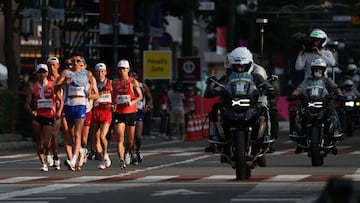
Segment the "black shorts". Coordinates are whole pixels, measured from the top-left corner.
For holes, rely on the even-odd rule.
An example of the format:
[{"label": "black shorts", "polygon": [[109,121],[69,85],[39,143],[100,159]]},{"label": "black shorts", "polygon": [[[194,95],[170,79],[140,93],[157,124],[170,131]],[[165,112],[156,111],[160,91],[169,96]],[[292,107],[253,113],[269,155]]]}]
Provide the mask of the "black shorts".
[{"label": "black shorts", "polygon": [[114,124],[125,123],[125,125],[130,126],[135,126],[136,124],[136,113],[120,114],[115,112],[113,116],[113,120]]},{"label": "black shorts", "polygon": [[33,120],[37,121],[41,126],[51,125],[51,127],[54,123],[54,118],[50,118],[39,116],[35,116],[37,117],[33,117]]}]

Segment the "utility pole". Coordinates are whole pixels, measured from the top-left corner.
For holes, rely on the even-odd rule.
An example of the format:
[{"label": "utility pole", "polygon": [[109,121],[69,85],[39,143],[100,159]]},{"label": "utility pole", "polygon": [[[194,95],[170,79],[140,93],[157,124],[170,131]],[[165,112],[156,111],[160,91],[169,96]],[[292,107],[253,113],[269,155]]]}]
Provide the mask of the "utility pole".
[{"label": "utility pole", "polygon": [[112,72],[113,78],[116,78],[117,74],[117,70],[118,54],[118,49],[119,25],[119,0],[113,0],[114,2],[114,13],[113,35],[113,68]]},{"label": "utility pole", "polygon": [[42,28],[41,38],[42,42],[41,47],[41,52],[42,62],[45,62],[47,58],[49,53],[48,52],[48,16],[47,9],[48,3],[47,5],[47,0],[42,0],[41,6],[41,10]]},{"label": "utility pole", "polygon": [[229,0],[228,9],[227,13],[228,19],[226,35],[227,35],[226,39],[227,39],[226,43],[227,47],[227,52],[230,52],[234,47],[234,34],[235,16],[235,9],[236,5],[235,0]]}]

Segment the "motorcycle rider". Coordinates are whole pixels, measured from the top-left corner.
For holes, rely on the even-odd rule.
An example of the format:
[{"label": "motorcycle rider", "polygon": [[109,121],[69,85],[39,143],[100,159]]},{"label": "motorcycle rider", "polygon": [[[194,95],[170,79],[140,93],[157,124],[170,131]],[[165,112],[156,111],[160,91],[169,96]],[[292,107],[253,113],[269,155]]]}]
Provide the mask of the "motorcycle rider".
[{"label": "motorcycle rider", "polygon": [[[223,76],[221,79],[223,84],[225,83],[228,91],[232,93],[235,83],[240,81],[245,78],[250,81],[250,88],[257,90],[260,84],[265,86],[261,88],[265,88],[269,91],[273,91],[274,89],[270,84],[266,82],[267,77],[268,77],[264,68],[254,63],[252,53],[245,47],[236,47],[231,53],[227,55],[224,66],[227,70],[228,76],[224,78]],[[213,108],[209,115],[210,119],[209,126],[210,131],[209,134],[209,143],[222,143],[226,142],[226,138],[223,133],[223,130],[220,124],[218,116],[218,109],[221,104],[221,101],[213,106]],[[269,116],[267,98],[264,94],[259,97],[259,102],[265,111],[265,122],[267,122],[267,130],[264,137],[264,143],[271,143],[275,141],[271,136],[270,126],[270,121]],[[208,84],[204,97],[211,97],[216,96],[216,90],[213,89],[217,87],[210,84]],[[218,132],[216,134],[216,128]]]},{"label": "motorcycle rider", "polygon": [[[317,58],[312,61],[310,71],[311,69],[311,77],[305,79],[292,93],[293,96],[296,97],[307,90],[308,86],[316,84],[321,88],[317,88],[317,92],[311,92],[314,94],[318,94],[323,87],[326,94],[334,94],[343,97],[343,94],[339,86],[330,78],[325,76],[325,74],[327,67],[327,63],[321,58]],[[336,129],[339,129],[337,125],[340,123],[337,120],[336,112],[334,102],[329,107],[331,111],[331,117],[329,125],[329,135],[333,135],[334,139],[336,137],[341,138],[342,134],[336,132]],[[290,137],[301,137],[303,132],[298,128],[306,128],[301,125],[294,125],[299,129],[294,129],[293,134],[290,134]],[[295,153],[300,153],[304,150],[301,144],[298,144],[297,149],[296,147]],[[335,145],[332,149],[334,153],[337,152]],[[301,119],[298,117],[297,115],[297,119]]]},{"label": "motorcycle rider", "polygon": [[342,86],[343,93],[344,97],[348,100],[352,100],[360,98],[360,94],[356,88],[354,84],[353,80],[348,79],[346,80],[345,80]]},{"label": "motorcycle rider", "polygon": [[[327,34],[322,30],[317,28],[312,30],[309,36],[313,41],[313,45],[310,50],[306,50],[304,47],[298,51],[298,54],[296,59],[295,68],[298,71],[304,70],[304,79],[312,77],[311,70],[311,65],[312,61],[318,58],[322,58],[328,66],[335,66],[336,61],[334,56],[331,51],[325,48],[328,41]],[[290,134],[293,134],[294,125],[295,121],[295,114],[294,109],[289,109]],[[290,102],[290,106],[296,106],[296,103]],[[325,71],[325,77],[327,77],[327,71]]]},{"label": "motorcycle rider", "polygon": [[[311,77],[312,77],[311,66],[312,61],[314,61],[314,59],[320,58],[324,60],[328,66],[335,66],[336,61],[334,56],[330,50],[324,48],[327,43],[328,39],[327,34],[322,30],[317,28],[317,29],[312,30],[312,31],[309,36],[313,39],[314,45],[311,49],[311,51],[305,50],[304,49],[300,50],[299,50],[295,65],[295,69],[299,71],[304,70],[305,72],[304,79]],[[324,74],[327,75],[327,69]]]}]

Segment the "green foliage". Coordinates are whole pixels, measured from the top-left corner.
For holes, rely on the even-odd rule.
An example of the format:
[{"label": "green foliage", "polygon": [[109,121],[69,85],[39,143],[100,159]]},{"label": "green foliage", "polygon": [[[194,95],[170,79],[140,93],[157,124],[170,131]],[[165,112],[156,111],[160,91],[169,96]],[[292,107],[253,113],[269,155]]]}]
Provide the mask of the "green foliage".
[{"label": "green foliage", "polygon": [[1,90],[0,93],[0,133],[11,133],[15,132],[16,123],[18,112],[18,98],[17,93],[11,90]]}]

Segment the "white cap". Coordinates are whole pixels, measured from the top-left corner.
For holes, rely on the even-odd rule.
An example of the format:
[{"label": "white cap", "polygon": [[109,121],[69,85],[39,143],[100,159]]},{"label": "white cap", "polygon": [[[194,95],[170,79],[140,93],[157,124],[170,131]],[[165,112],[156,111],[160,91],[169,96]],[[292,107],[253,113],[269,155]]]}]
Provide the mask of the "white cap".
[{"label": "white cap", "polygon": [[118,69],[120,67],[130,68],[130,66],[128,60],[123,59],[119,61],[117,65]]},{"label": "white cap", "polygon": [[60,63],[58,58],[56,57],[50,57],[47,59],[47,63],[54,61],[54,62],[59,63]]},{"label": "white cap", "polygon": [[38,64],[35,69],[36,73],[37,72],[41,69],[44,69],[47,73],[48,71],[48,66],[45,64]]},{"label": "white cap", "polygon": [[103,63],[97,63],[95,66],[95,71],[104,70],[106,70],[106,65]]}]

